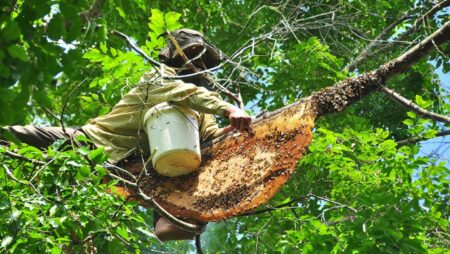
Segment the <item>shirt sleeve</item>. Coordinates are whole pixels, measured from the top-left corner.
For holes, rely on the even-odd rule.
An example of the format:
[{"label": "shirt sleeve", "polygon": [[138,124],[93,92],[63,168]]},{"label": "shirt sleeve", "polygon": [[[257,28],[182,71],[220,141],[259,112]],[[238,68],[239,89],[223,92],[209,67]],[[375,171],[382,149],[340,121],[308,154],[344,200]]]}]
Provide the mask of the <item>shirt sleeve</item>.
[{"label": "shirt sleeve", "polygon": [[199,112],[209,114],[224,115],[224,111],[232,106],[231,104],[222,100],[218,93],[210,91],[202,87],[199,87],[190,83],[186,83],[176,80],[178,81],[168,81],[162,86],[158,86],[148,93],[148,100],[163,102],[169,101],[179,105],[188,107]]},{"label": "shirt sleeve", "polygon": [[210,114],[202,114],[204,113],[200,114],[200,132],[201,140],[202,142],[206,142],[211,140],[221,135],[223,131],[223,129],[218,127],[218,125],[214,116]]}]

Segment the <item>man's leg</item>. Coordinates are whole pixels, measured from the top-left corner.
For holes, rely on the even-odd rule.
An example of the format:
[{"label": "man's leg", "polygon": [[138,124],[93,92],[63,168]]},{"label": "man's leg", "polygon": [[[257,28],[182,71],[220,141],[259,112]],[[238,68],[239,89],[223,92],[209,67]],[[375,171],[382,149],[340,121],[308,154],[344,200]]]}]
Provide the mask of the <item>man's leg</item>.
[{"label": "man's leg", "polygon": [[27,144],[34,146],[41,149],[45,149],[58,139],[64,139],[64,138],[73,140],[75,144],[81,146],[81,144],[74,139],[79,135],[84,135],[81,131],[71,128],[65,128],[65,133],[61,127],[38,127],[29,125],[23,126],[16,125],[14,126],[4,127],[20,141]]},{"label": "man's leg", "polygon": [[[176,226],[167,219],[158,214],[159,213],[154,212],[154,229],[155,233],[159,240],[163,241],[178,240],[192,240],[194,239],[196,234],[195,233],[184,230]],[[194,223],[196,222],[192,222],[190,223]]]}]

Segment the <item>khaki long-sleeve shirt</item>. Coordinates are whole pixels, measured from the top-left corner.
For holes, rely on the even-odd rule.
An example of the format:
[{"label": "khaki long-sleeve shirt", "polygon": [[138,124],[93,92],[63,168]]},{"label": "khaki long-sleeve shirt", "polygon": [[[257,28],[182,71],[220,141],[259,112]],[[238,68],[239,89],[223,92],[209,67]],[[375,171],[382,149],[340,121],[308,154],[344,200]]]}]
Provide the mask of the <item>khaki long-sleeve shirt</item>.
[{"label": "khaki long-sleeve shirt", "polygon": [[[104,147],[105,151],[110,155],[110,161],[114,163],[134,153],[139,149],[145,153],[149,154],[149,145],[143,121],[144,116],[148,110],[159,103],[168,102],[172,102],[179,105],[188,107],[200,113],[200,132],[201,140],[205,141],[220,135],[221,131],[218,127],[213,114],[219,115],[223,115],[225,110],[233,106],[219,98],[219,94],[208,90],[190,83],[186,83],[180,80],[170,80],[161,78],[157,72],[149,72],[144,74],[139,83],[116,104],[110,113],[90,120],[88,124],[82,127],[83,131],[88,135],[95,145]],[[162,71],[165,76],[173,76],[176,74],[174,70],[166,66],[162,66]]]}]

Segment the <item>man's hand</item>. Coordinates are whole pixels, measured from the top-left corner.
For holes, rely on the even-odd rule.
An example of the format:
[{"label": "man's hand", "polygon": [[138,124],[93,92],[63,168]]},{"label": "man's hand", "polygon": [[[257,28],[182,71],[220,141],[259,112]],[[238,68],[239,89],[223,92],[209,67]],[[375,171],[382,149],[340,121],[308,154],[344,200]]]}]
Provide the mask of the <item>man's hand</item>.
[{"label": "man's hand", "polygon": [[253,130],[250,125],[252,120],[253,119],[242,110],[236,107],[231,107],[225,111],[224,115],[229,119],[231,128],[226,127],[228,131],[231,131],[232,129],[236,129],[242,132],[246,131],[253,134]]}]

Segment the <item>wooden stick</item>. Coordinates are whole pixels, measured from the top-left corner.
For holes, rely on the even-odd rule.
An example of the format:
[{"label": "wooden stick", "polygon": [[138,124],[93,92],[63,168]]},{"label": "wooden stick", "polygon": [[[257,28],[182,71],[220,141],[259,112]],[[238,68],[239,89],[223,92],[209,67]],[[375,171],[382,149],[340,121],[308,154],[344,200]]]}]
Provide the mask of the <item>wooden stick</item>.
[{"label": "wooden stick", "polygon": [[386,87],[382,85],[379,85],[380,90],[382,91],[395,101],[420,115],[424,117],[435,121],[442,122],[448,124],[450,124],[450,118],[446,116],[435,113],[422,108],[410,100],[404,97],[397,93],[393,90]]}]

